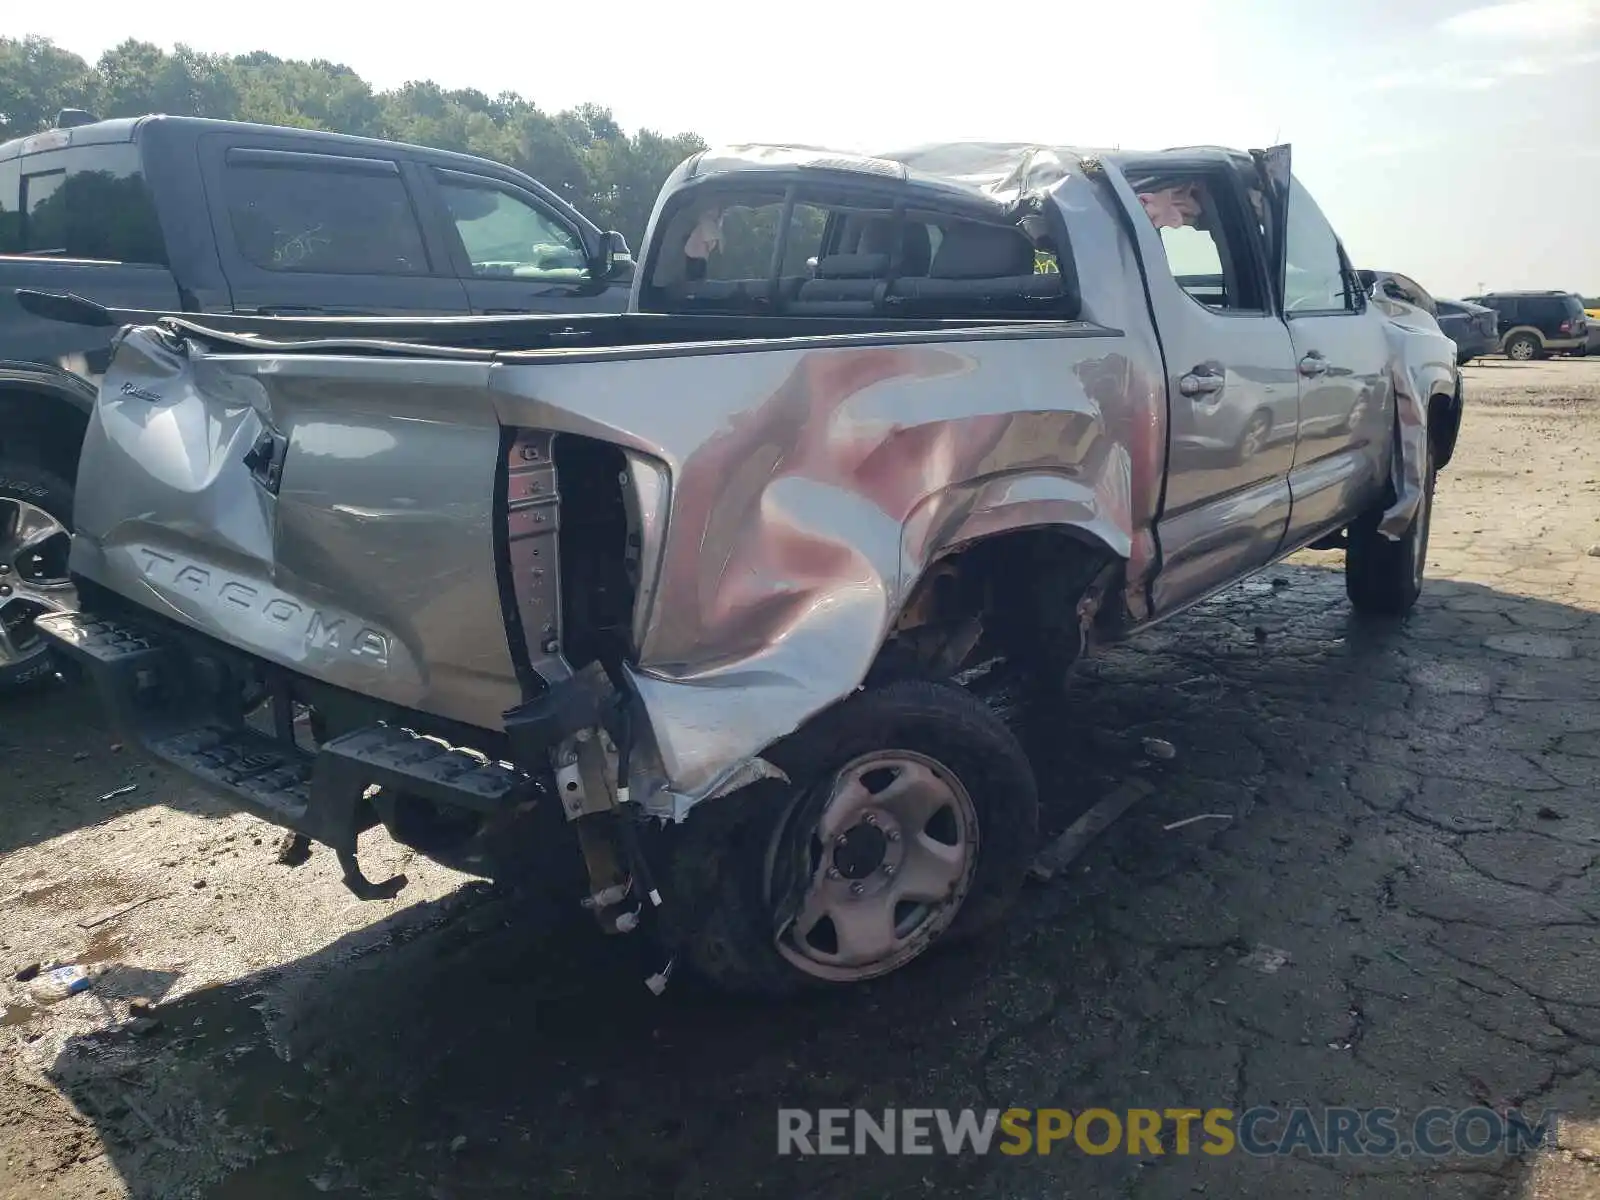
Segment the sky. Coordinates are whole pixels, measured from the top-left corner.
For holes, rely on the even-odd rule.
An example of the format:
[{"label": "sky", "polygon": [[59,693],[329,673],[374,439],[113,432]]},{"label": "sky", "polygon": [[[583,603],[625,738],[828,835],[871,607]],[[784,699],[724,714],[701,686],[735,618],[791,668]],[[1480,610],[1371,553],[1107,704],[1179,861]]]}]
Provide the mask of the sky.
[{"label": "sky", "polygon": [[1486,5],[1463,0],[1067,0],[1032,6],[820,0],[783,6],[713,1],[609,0],[591,10],[547,3],[485,0],[413,21],[401,4],[375,22],[367,5],[278,0],[271,6],[207,5],[204,20],[158,21],[125,0],[80,0],[70,5],[28,5],[5,22],[7,35],[39,34],[90,60],[127,37],[227,54],[253,50],[346,63],[379,88],[418,78],[487,92],[517,91],[551,112],[591,100],[609,107],[624,127],[697,132],[711,142],[791,142],[870,152],[966,138],[1145,149],[1188,144],[1293,146],[1293,169],[1332,222],[1358,265],[1407,273],[1440,297],[1511,288],[1558,288],[1600,295],[1600,0],[1524,0]]}]

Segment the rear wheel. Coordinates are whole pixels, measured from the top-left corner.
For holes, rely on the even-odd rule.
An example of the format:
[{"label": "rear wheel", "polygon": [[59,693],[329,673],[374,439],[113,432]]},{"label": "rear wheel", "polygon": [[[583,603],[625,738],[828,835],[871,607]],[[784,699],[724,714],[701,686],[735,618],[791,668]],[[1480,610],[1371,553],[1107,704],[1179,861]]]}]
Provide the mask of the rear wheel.
[{"label": "rear wheel", "polygon": [[16,461],[0,461],[0,692],[48,677],[55,671],[45,643],[33,624],[37,617],[50,613],[75,608],[76,596],[68,571],[73,500],[72,487],[45,470]]},{"label": "rear wheel", "polygon": [[1406,615],[1420,596],[1423,585],[1436,477],[1431,442],[1425,440],[1427,459],[1424,466],[1422,495],[1410,525],[1398,541],[1392,541],[1379,532],[1378,526],[1387,505],[1378,506],[1364,514],[1349,528],[1346,558],[1346,591],[1353,608],[1361,614],[1392,617]]},{"label": "rear wheel", "polygon": [[1022,883],[1037,836],[1037,791],[1029,762],[1013,734],[980,700],[951,685],[908,679],[858,693],[823,714],[767,754],[792,780],[789,786],[759,784],[736,796],[708,801],[690,816],[675,857],[675,873],[698,915],[687,933],[688,955],[704,976],[732,991],[780,996],[811,986],[854,984],[898,970],[933,946],[987,930],[1003,915]]},{"label": "rear wheel", "polygon": [[1515,361],[1529,361],[1541,356],[1541,347],[1537,338],[1530,334],[1522,333],[1514,336],[1507,342],[1505,350],[1507,357]]}]

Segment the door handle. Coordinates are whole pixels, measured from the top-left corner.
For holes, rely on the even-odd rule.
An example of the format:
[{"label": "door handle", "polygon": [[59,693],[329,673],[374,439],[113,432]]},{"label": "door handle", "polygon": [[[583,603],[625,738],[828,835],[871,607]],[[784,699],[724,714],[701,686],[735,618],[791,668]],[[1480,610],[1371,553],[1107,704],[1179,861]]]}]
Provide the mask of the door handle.
[{"label": "door handle", "polygon": [[1310,352],[1299,361],[1298,368],[1301,376],[1312,377],[1321,376],[1327,372],[1328,368],[1327,362],[1319,352]]},{"label": "door handle", "polygon": [[1225,382],[1225,377],[1219,374],[1192,372],[1180,377],[1179,388],[1182,395],[1190,398],[1213,395],[1221,391]]}]

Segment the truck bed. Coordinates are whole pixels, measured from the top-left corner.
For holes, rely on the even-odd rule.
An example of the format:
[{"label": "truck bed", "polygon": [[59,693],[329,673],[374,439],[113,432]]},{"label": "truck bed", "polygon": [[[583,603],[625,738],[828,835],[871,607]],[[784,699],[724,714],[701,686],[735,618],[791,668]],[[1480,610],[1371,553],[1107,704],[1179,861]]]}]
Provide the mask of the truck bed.
[{"label": "truck bed", "polygon": [[[277,353],[325,353],[342,350],[379,354],[489,358],[541,351],[665,347],[675,352],[693,343],[721,344],[802,339],[894,335],[985,336],[984,331],[1005,330],[1007,336],[1057,336],[1070,332],[1115,332],[1087,322],[1009,318],[969,319],[854,317],[769,317],[715,314],[613,314],[415,317],[304,317],[215,314],[198,315],[158,310],[106,308],[73,298],[84,320],[113,326],[159,324],[220,349],[227,347]],[[23,307],[59,305],[60,298],[36,294]]]},{"label": "truck bed", "polygon": [[[1136,432],[1161,418],[1117,331],[1086,323],[604,315],[576,318],[323,319],[172,317],[122,335],[85,440],[71,567],[87,595],[110,596],[252,659],[380,704],[499,734],[509,712],[606,655],[631,678],[674,793],[703,795],[736,766],[861,680],[908,589],[943,547],[1016,520],[1070,523],[1123,559],[1133,554],[1137,477],[1159,475],[1159,442]],[[736,695],[741,721],[724,717]]]}]

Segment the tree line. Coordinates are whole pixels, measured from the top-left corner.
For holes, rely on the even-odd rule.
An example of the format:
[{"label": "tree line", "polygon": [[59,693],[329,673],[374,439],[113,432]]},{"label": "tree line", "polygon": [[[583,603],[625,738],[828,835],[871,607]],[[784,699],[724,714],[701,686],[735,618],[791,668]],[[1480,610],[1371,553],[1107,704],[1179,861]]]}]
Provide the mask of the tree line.
[{"label": "tree line", "polygon": [[62,108],[81,108],[105,119],[164,113],[319,129],[401,141],[481,156],[515,167],[560,193],[602,228],[621,230],[637,249],[659,188],[673,168],[706,145],[695,133],[667,135],[651,130],[623,131],[608,108],[592,103],[551,114],[514,91],[491,97],[475,89],[445,89],[429,81],[378,92],[349,67],[322,60],[286,60],[261,51],[232,56],[201,53],[180,45],[170,52],[133,38],[104,53],[94,65],[45,38],[0,38],[0,142],[48,128]]}]

